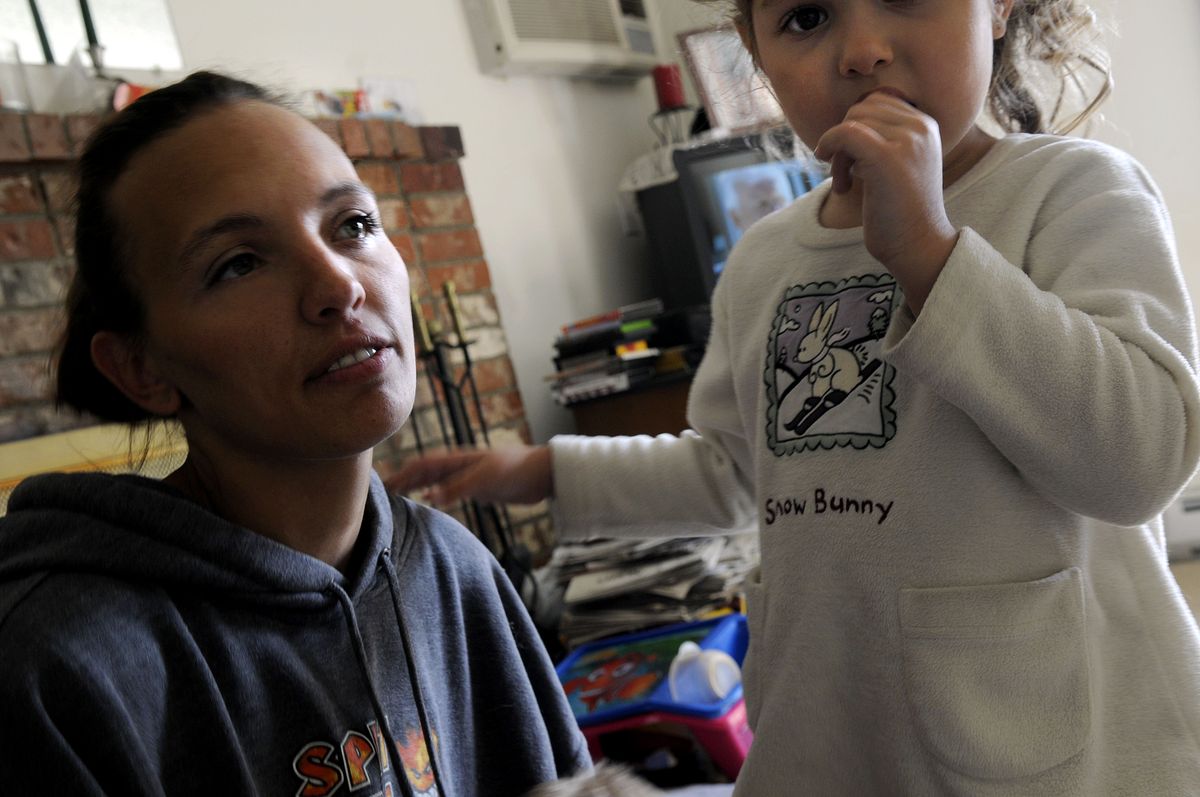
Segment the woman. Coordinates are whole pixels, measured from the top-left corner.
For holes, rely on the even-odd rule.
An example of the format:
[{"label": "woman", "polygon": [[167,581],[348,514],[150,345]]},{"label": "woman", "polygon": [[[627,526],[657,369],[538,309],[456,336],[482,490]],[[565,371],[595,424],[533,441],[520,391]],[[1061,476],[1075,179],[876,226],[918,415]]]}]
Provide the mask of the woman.
[{"label": "woman", "polygon": [[372,448],[404,424],[415,400],[415,361],[405,265],[380,228],[375,198],[331,139],[251,84],[205,72],[139,99],[95,134],[81,158],[76,247],[78,268],[68,303],[68,325],[57,363],[59,400],[110,421],[178,418],[189,440],[188,460],[161,483],[134,476],[52,475],[30,479],[18,488],[0,525],[0,776],[5,792],[92,794],[331,794],[342,788],[372,794],[510,795],[589,767],[586,748],[527,615],[498,565],[466,530],[439,512],[388,496],[372,470]]}]

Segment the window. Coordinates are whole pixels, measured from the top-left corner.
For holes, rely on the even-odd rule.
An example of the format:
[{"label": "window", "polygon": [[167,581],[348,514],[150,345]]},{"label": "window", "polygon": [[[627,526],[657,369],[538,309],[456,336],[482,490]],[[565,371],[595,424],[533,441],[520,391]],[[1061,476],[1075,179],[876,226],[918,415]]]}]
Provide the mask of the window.
[{"label": "window", "polygon": [[[88,0],[87,4],[99,42],[103,47],[103,66],[109,70],[134,69],[182,70],[182,61],[165,0]],[[40,15],[55,63],[66,64],[78,47],[85,64],[91,65],[80,0],[0,0],[0,30],[3,38],[10,38],[17,43],[22,61],[28,64],[46,64],[32,9],[36,7]]]}]

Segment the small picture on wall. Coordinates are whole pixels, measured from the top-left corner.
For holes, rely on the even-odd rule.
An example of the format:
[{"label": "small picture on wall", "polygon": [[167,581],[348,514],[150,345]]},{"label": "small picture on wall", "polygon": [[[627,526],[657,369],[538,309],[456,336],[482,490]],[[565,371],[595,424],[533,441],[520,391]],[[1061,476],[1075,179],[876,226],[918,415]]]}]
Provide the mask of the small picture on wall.
[{"label": "small picture on wall", "polygon": [[732,24],[680,33],[679,40],[688,68],[711,124],[715,128],[723,128],[735,133],[766,128],[783,122],[782,111],[774,95],[761,76]]}]

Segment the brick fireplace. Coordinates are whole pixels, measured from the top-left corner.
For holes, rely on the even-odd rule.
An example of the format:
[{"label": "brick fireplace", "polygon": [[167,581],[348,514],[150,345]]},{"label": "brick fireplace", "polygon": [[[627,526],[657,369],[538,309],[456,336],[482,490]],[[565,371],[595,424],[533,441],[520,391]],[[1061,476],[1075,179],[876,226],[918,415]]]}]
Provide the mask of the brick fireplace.
[{"label": "brick fireplace", "polygon": [[[350,156],[362,180],[377,194],[384,228],[405,261],[424,316],[448,331],[453,329],[442,298],[443,284],[452,280],[459,296],[483,412],[493,445],[530,440],[530,436],[486,262],[459,163],[465,152],[459,128],[451,126],[414,127],[385,119],[327,119],[314,121]],[[97,423],[93,419],[56,411],[51,398],[49,355],[58,334],[63,297],[72,270],[71,163],[101,118],[88,114],[64,115],[0,112],[0,443],[28,439]],[[419,367],[417,405],[411,423],[375,450],[376,467],[385,476],[416,448],[415,423],[426,448],[441,448],[443,437],[429,381]],[[547,553],[553,537],[545,505],[511,512],[517,534],[538,556]]]}]

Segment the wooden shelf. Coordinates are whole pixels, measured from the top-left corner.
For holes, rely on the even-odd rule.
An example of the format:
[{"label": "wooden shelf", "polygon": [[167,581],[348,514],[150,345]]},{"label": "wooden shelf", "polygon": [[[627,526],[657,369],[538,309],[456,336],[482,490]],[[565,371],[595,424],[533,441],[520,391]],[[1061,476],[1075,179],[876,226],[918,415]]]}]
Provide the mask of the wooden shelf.
[{"label": "wooden shelf", "polygon": [[631,390],[587,400],[570,406],[575,420],[577,433],[583,435],[599,435],[678,434],[688,427],[686,416],[687,399],[691,384],[691,373],[682,373],[658,378]]}]

